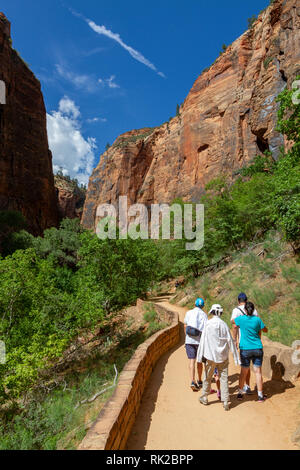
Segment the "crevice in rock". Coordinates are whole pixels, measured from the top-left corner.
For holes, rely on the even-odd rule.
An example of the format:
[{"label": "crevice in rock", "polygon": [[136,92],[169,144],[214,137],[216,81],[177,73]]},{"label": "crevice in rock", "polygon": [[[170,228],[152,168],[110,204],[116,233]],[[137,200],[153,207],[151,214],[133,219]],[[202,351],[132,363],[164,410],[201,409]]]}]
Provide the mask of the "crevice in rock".
[{"label": "crevice in rock", "polygon": [[209,145],[208,144],[204,144],[198,148],[198,153],[200,153],[209,148]]},{"label": "crevice in rock", "polygon": [[280,72],[282,79],[286,84],[288,80],[285,74],[285,72],[282,68],[280,71]]},{"label": "crevice in rock", "polygon": [[268,139],[264,138],[265,129],[262,130],[258,132],[256,142],[261,153],[263,153],[266,151],[270,151],[270,147],[269,144]]}]

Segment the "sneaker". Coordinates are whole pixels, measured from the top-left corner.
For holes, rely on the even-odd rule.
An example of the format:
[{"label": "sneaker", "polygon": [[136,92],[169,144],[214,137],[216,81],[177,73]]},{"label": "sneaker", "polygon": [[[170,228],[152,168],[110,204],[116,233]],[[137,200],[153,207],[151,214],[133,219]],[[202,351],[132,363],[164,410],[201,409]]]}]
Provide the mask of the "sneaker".
[{"label": "sneaker", "polygon": [[238,393],[237,398],[237,399],[241,401],[242,400],[243,400],[244,395],[242,393]]},{"label": "sneaker", "polygon": [[194,382],[191,383],[191,388],[194,392],[199,391],[199,389],[198,385]]},{"label": "sneaker", "polygon": [[204,405],[208,405],[208,402],[207,397],[203,396],[202,395],[199,399],[199,402]]},{"label": "sneaker", "polygon": [[218,392],[217,391],[213,389],[211,389],[210,392],[210,394],[214,394]]},{"label": "sneaker", "polygon": [[224,402],[223,407],[225,411],[229,411],[230,407],[228,402]]},{"label": "sneaker", "polygon": [[254,393],[252,392],[250,387],[244,387],[244,393],[247,395],[251,395]]},{"label": "sneaker", "polygon": [[259,403],[263,403],[267,398],[267,397],[264,393],[263,397],[259,396],[258,397],[258,401]]},{"label": "sneaker", "polygon": [[197,383],[197,385],[199,389],[203,386],[203,382],[198,380]]}]

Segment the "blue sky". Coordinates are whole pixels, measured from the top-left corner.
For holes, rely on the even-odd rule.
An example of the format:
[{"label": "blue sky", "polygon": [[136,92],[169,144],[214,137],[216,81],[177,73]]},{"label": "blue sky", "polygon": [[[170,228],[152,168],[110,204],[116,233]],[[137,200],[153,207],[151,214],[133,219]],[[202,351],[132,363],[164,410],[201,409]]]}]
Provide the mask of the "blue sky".
[{"label": "blue sky", "polygon": [[175,115],[177,103],[182,103],[200,72],[212,63],[219,54],[223,43],[228,45],[247,29],[247,18],[258,13],[269,4],[269,0],[253,0],[249,2],[233,1],[181,0],[154,0],[147,2],[140,0],[25,0],[2,0],[0,8],[12,23],[13,48],[17,49],[41,82],[48,115],[48,133],[55,169],[62,166],[65,172],[85,183],[93,168],[98,162],[107,142],[112,143],[118,135],[128,130],[159,125]]}]

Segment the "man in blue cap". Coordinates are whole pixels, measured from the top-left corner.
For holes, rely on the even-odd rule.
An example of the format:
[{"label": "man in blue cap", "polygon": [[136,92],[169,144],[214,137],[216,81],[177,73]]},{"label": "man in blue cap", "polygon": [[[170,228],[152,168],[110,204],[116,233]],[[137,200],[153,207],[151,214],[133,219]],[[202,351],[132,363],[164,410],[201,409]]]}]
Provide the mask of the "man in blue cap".
[{"label": "man in blue cap", "polygon": [[[231,322],[234,327],[234,320],[240,316],[248,315],[247,314],[245,309],[245,305],[248,299],[246,294],[242,291],[238,296],[238,307],[234,308],[232,312],[231,321]],[[241,338],[241,333],[239,329],[240,328],[233,328],[232,333],[233,339],[235,343],[237,348],[239,348],[239,346]],[[244,387],[244,392],[247,394],[251,394],[250,381],[250,376],[251,374],[250,369],[250,367],[246,377],[246,383]],[[254,310],[253,316],[259,316],[256,310]]]},{"label": "man in blue cap", "polygon": [[198,298],[195,303],[195,308],[187,312],[185,316],[184,323],[184,329],[186,337],[185,340],[185,345],[187,356],[189,360],[189,367],[191,382],[191,389],[194,391],[198,391],[202,385],[201,377],[203,367],[201,362],[197,364],[198,377],[198,381],[196,384],[195,375],[195,370],[196,360],[197,354],[202,332],[206,323],[208,319],[206,313],[202,310],[205,304],[203,298]]}]

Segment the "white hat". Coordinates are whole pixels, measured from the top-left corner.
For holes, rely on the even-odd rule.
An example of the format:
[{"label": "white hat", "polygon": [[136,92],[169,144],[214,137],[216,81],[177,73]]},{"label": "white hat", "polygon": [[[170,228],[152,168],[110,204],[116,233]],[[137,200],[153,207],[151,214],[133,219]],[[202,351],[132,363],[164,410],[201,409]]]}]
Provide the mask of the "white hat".
[{"label": "white hat", "polygon": [[215,315],[220,316],[223,314],[223,308],[218,304],[214,304],[211,308],[209,314],[210,314],[214,312]]}]

